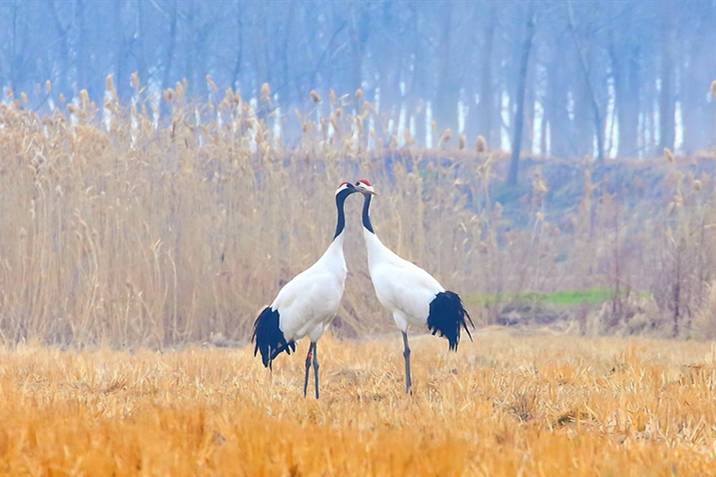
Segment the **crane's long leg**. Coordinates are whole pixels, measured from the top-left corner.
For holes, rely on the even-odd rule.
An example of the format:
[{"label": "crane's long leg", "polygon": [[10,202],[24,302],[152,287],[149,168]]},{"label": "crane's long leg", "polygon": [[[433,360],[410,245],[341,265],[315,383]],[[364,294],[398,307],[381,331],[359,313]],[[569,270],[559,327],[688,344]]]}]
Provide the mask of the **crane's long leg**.
[{"label": "crane's long leg", "polygon": [[318,399],[319,397],[319,363],[317,357],[317,344],[312,342],[313,350],[314,350],[313,357],[313,365],[315,376],[315,398]]},{"label": "crane's long leg", "polygon": [[305,365],[305,374],[303,392],[305,398],[307,394],[307,388],[309,376],[309,370],[311,365],[314,347],[315,345],[314,343],[310,343],[306,358]]},{"label": "crane's long leg", "polygon": [[411,351],[408,342],[408,337],[406,332],[402,332],[403,343],[404,345],[404,350],[403,354],[405,363],[405,379],[406,393],[412,393],[412,382],[411,378],[410,357]]}]

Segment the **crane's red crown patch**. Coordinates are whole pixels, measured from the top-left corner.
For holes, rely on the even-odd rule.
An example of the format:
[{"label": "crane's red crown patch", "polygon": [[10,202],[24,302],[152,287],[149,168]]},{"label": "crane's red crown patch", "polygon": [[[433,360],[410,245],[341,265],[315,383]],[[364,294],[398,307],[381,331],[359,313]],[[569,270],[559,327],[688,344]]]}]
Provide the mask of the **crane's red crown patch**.
[{"label": "crane's red crown patch", "polygon": [[362,179],[357,182],[362,183],[368,186],[372,186],[372,184],[366,179]]}]

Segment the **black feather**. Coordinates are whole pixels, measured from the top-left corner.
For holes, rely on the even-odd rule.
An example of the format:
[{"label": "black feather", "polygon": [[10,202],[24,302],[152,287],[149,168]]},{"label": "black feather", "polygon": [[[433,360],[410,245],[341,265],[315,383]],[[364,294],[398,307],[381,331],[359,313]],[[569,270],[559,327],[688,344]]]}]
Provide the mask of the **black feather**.
[{"label": "black feather", "polygon": [[464,307],[460,297],[455,292],[448,291],[438,293],[429,306],[429,313],[427,321],[428,329],[434,334],[439,333],[439,335],[447,338],[450,350],[457,350],[460,339],[461,331],[463,327],[472,341],[472,337],[467,325],[468,322],[474,329],[474,325],[468,312]]},{"label": "black feather", "polygon": [[259,315],[255,321],[254,326],[254,331],[250,341],[255,342],[254,357],[260,350],[263,364],[266,367],[270,367],[272,360],[279,354],[285,350],[288,354],[295,350],[296,346],[294,341],[287,342],[282,332],[279,327],[279,311],[266,307]]}]

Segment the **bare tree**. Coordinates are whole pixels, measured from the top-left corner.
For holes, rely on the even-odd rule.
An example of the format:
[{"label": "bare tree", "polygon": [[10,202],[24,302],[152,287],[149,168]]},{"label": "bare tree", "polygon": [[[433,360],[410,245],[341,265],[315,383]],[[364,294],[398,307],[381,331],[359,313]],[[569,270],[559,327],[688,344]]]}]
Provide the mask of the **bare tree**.
[{"label": "bare tree", "polygon": [[487,21],[484,29],[481,70],[481,78],[480,85],[478,133],[483,135],[489,142],[493,144],[497,142],[493,131],[493,127],[495,104],[492,69],[494,39],[497,20],[497,5],[491,2],[489,8],[487,15]]},{"label": "bare tree", "polygon": [[578,60],[580,69],[583,75],[584,83],[587,90],[592,111],[596,138],[597,150],[597,158],[599,162],[603,162],[605,157],[604,148],[604,124],[598,101],[597,101],[595,89],[590,73],[589,63],[587,59],[584,46],[579,36],[576,31],[572,1],[568,0],[566,4],[568,12],[568,26],[573,38],[577,52]]},{"label": "bare tree", "polygon": [[675,136],[675,110],[674,105],[675,101],[673,87],[675,73],[674,68],[674,37],[673,39],[674,28],[673,24],[675,11],[672,0],[663,0],[662,6],[661,23],[661,67],[659,101],[659,148],[662,149],[666,148],[673,149]]},{"label": "bare tree", "polygon": [[520,155],[524,122],[524,107],[528,68],[529,61],[535,30],[535,15],[534,4],[531,0],[527,9],[524,36],[521,49],[518,78],[518,83],[515,96],[517,102],[516,107],[510,164],[507,182],[508,186],[516,186],[518,179]]}]

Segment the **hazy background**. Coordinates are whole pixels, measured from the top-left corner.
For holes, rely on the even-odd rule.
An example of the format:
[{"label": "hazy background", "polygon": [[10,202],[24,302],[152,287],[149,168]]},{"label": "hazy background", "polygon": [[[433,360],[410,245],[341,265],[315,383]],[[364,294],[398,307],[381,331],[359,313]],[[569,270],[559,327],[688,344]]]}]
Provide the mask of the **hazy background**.
[{"label": "hazy background", "polygon": [[[400,1],[0,0],[0,475],[317,475],[612,475],[715,475],[716,459],[716,0],[578,1]],[[478,329],[451,354],[445,341],[410,328],[415,394],[403,397],[403,344],[390,314],[378,301],[370,279],[361,227],[362,196],[356,193],[346,200],[346,289],[335,320],[320,341],[321,403],[300,398],[307,339],[265,371],[249,342],[256,316],[291,278],[313,264],[331,242],[336,222],[335,189],[341,182],[365,177],[377,188],[370,215],[381,242],[460,294]]]},{"label": "hazy background", "polygon": [[[242,343],[250,337],[256,313],[287,281],[314,262],[330,241],[335,224],[334,189],[341,181],[369,177],[380,192],[373,211],[374,224],[384,243],[460,293],[479,325],[551,327],[582,334],[646,334],[689,338],[716,337],[716,179],[716,0],[665,1],[485,1],[459,2],[355,1],[213,2],[162,0],[108,2],[79,0],[7,1],[0,3],[0,226],[0,344],[36,340],[53,343],[169,346],[189,342]],[[340,336],[363,337],[395,330],[370,283],[359,222],[360,198],[348,200],[347,289],[332,332]]]},{"label": "hazy background", "polygon": [[[432,125],[472,138],[481,133],[490,146],[509,149],[518,129],[520,147],[532,153],[566,157],[643,157],[668,148],[690,153],[710,145],[716,132],[716,105],[708,97],[709,84],[716,75],[716,0],[530,1],[484,0],[462,1],[328,1],[305,0],[265,1],[128,0],[2,0],[0,8],[0,85],[29,93],[32,109],[52,108],[60,92],[69,100],[85,87],[93,100],[101,104],[106,74],[113,73],[119,98],[131,98],[130,73],[136,70],[142,83],[155,94],[186,78],[189,97],[206,97],[210,91],[205,78],[209,73],[220,89],[232,87],[246,98],[259,97],[262,83],[271,84],[272,108],[279,107],[278,118],[309,102],[308,91],[352,93],[359,87],[384,119],[388,134],[394,133],[401,146],[407,129],[418,144],[432,147],[439,141]],[[524,96],[524,126],[518,126],[514,117]],[[53,94],[44,94],[44,81],[53,81]],[[295,139],[297,131],[289,126],[282,132]]]}]

